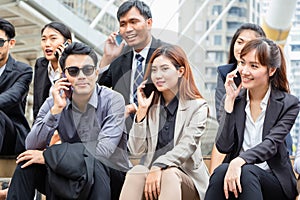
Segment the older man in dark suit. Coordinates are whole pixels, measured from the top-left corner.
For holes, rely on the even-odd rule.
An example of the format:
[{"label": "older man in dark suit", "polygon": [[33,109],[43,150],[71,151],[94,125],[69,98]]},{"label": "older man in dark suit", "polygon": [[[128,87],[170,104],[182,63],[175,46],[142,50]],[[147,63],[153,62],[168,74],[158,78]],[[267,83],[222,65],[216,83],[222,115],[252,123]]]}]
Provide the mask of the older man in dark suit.
[{"label": "older man in dark suit", "polygon": [[15,155],[20,153],[25,150],[25,139],[30,129],[29,125],[25,117],[25,109],[27,96],[32,78],[32,69],[29,65],[17,61],[12,58],[9,53],[9,49],[15,45],[15,30],[13,25],[9,22],[0,18],[0,155]]},{"label": "older man in dark suit", "polygon": [[[140,84],[138,76],[138,73],[143,80],[143,73],[146,69],[147,63],[155,49],[161,46],[165,43],[153,37],[151,33],[152,23],[152,16],[150,8],[144,2],[137,0],[130,0],[123,3],[119,8],[117,13],[117,17],[119,21],[119,32],[112,33],[105,42],[104,54],[100,63],[100,68],[102,72],[99,77],[98,83],[114,89],[122,94],[125,100],[126,108],[125,115],[126,117],[136,112],[137,105],[136,100],[136,87]],[[131,128],[132,120],[129,116],[126,121],[127,131]],[[127,45],[124,43],[119,44],[116,39],[120,36],[126,41]],[[140,73],[139,70],[139,63],[142,68]]]}]

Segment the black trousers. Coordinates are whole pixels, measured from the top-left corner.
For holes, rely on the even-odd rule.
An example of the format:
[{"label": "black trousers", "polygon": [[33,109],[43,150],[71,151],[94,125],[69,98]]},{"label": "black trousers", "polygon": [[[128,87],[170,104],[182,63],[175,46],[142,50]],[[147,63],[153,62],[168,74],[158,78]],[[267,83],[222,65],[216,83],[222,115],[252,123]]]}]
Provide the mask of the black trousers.
[{"label": "black trousers", "polygon": [[[244,165],[242,168],[241,177],[240,182],[241,180],[242,192],[243,193],[239,193],[237,199],[242,200],[272,200],[276,199],[285,200],[289,200],[285,195],[279,181],[273,174],[262,169],[255,165]],[[224,178],[228,168],[228,163],[220,165],[218,168],[216,168],[214,172],[210,178],[209,185],[206,193],[205,200],[225,200],[225,197],[223,188]],[[236,199],[231,191],[228,199]]]},{"label": "black trousers", "polygon": [[[47,196],[47,200],[63,200],[52,192],[47,180],[47,170],[45,165],[34,164],[30,166],[23,169],[21,167],[22,163],[17,165],[13,176],[10,185],[8,193],[7,200],[34,200],[35,190],[36,189]],[[97,161],[95,164],[94,179],[94,183],[91,189],[89,196],[89,200],[117,200],[121,191],[122,186],[125,178],[125,172],[120,172],[116,170],[104,166],[101,162]]]},{"label": "black trousers", "polygon": [[15,149],[16,143],[17,132],[11,119],[2,111],[0,111],[0,155],[16,155]]}]

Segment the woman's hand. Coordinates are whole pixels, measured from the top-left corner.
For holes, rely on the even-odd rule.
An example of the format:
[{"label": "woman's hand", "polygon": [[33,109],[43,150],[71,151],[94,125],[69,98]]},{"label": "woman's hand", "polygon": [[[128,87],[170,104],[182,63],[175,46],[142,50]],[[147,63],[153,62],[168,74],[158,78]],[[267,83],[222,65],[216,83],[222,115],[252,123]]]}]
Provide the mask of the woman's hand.
[{"label": "woman's hand", "polygon": [[234,101],[235,99],[238,95],[242,87],[242,84],[241,84],[237,87],[235,86],[234,77],[237,77],[236,72],[237,74],[238,69],[236,69],[231,72],[227,74],[226,79],[224,86],[226,91],[226,94],[224,106],[226,112],[230,113],[233,111]]},{"label": "woman's hand", "polygon": [[39,150],[28,150],[20,154],[17,158],[17,159],[16,163],[19,164],[20,162],[27,161],[27,162],[20,167],[23,168],[27,167],[32,164],[45,164],[45,161],[43,155],[43,151]]},{"label": "woman's hand", "polygon": [[145,85],[147,81],[146,79],[145,81],[143,81],[137,89],[138,107],[136,121],[139,122],[146,116],[148,109],[151,104],[154,94],[154,92],[152,92],[150,96],[147,98],[143,91],[143,88],[145,88]]},{"label": "woman's hand", "polygon": [[224,178],[224,193],[227,200],[229,197],[229,192],[233,192],[235,196],[235,198],[238,198],[238,193],[241,193],[242,191],[242,187],[240,181],[241,172],[241,168],[245,163],[245,162],[242,158],[238,157],[231,161],[228,167],[226,174]]},{"label": "woman's hand", "polygon": [[161,168],[160,168],[156,166],[152,166],[149,173],[148,174],[146,180],[145,186],[144,193],[146,200],[153,200],[158,199],[158,197],[160,194],[160,189],[161,175],[162,173]]}]

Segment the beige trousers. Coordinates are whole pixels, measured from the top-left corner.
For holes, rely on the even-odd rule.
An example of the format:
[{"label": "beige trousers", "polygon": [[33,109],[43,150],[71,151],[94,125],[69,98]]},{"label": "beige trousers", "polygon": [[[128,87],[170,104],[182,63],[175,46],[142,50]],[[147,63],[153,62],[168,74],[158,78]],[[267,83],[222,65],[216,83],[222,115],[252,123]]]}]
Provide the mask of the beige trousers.
[{"label": "beige trousers", "polygon": [[[172,167],[162,171],[161,184],[161,191],[158,200],[200,200],[198,193],[195,187],[191,178],[176,167]],[[146,167],[141,165],[137,165],[127,172],[125,180],[120,196],[120,200],[145,200],[144,193],[144,188],[147,175],[150,170]]]}]

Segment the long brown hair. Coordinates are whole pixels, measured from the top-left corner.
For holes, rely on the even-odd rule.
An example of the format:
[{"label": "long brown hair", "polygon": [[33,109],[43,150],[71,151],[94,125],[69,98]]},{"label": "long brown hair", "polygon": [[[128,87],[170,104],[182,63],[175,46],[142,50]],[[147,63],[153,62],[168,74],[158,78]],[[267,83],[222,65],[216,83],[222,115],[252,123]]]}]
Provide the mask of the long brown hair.
[{"label": "long brown hair", "polygon": [[[151,78],[151,73],[152,71],[151,66],[155,58],[160,57],[158,56],[163,56],[169,59],[172,64],[177,68],[182,67],[184,67],[184,73],[180,80],[179,81],[179,98],[182,100],[188,100],[200,98],[203,98],[196,86],[192,72],[191,68],[186,55],[184,51],[179,46],[175,45],[167,45],[159,48],[155,50],[150,59],[144,76],[144,80],[148,79],[149,81]],[[159,95],[159,91],[155,93],[154,102],[156,103]]]},{"label": "long brown hair", "polygon": [[286,72],[286,63],[281,47],[276,44],[271,40],[266,38],[260,38],[258,39],[252,40],[247,43],[243,48],[241,52],[241,58],[251,51],[255,49],[256,51],[256,56],[260,64],[268,67],[268,71],[271,68],[277,68],[276,71],[273,76],[269,78],[269,82],[271,83],[272,88],[275,88],[289,93],[290,92],[289,85]]}]

